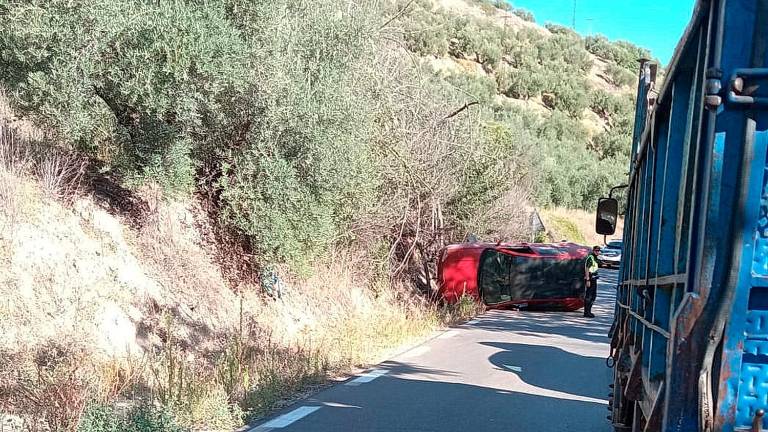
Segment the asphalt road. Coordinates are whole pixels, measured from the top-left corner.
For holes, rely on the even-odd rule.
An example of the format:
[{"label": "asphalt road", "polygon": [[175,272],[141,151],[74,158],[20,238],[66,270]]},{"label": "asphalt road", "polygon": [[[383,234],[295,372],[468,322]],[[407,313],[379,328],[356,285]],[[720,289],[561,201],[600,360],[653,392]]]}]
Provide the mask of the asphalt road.
[{"label": "asphalt road", "polygon": [[607,335],[613,313],[616,271],[602,270],[594,319],[583,318],[582,313],[491,311],[468,323],[448,330],[432,340],[343,383],[321,392],[246,430],[253,432],[380,431],[449,432],[453,431],[536,432],[609,432],[607,400],[610,371],[604,364],[609,349]]}]

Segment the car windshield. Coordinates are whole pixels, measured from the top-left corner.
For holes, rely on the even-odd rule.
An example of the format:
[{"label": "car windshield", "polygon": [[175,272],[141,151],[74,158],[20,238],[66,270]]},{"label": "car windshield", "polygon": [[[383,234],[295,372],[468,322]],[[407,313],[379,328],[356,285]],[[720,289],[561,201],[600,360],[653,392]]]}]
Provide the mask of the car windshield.
[{"label": "car windshield", "polygon": [[621,250],[622,248],[622,242],[620,241],[610,241],[606,246],[607,249],[616,249]]}]

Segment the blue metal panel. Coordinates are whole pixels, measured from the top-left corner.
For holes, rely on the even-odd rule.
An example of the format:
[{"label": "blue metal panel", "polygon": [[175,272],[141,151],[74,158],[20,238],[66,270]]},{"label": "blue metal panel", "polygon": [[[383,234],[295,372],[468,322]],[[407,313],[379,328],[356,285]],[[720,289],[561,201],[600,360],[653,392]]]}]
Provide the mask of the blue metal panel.
[{"label": "blue metal panel", "polygon": [[[653,184],[652,208],[651,215],[649,222],[648,268],[646,277],[653,278],[657,276],[656,271],[660,252],[667,259],[671,258],[667,252],[659,250],[659,241],[660,223],[663,219],[663,213],[664,183],[667,172],[667,161],[669,125],[670,118],[667,112],[658,109],[657,114],[658,118],[656,122],[658,126],[654,132],[656,136],[654,146],[656,150],[653,161],[654,176],[652,180]],[[676,213],[671,215],[676,218]]]},{"label": "blue metal panel", "polygon": [[647,265],[648,257],[647,253],[649,245],[649,229],[652,205],[653,185],[653,174],[654,172],[652,164],[654,160],[653,150],[649,149],[650,158],[648,157],[642,167],[643,177],[643,185],[641,190],[642,196],[642,201],[641,205],[642,217],[638,232],[637,268],[636,270],[635,279],[645,279],[647,276]]},{"label": "blue metal panel", "polygon": [[768,313],[768,288],[750,286],[765,257],[760,254],[761,216],[768,207],[768,197],[765,186],[768,182],[768,137],[764,131],[754,134],[751,150],[754,155],[742,170],[746,189],[742,193],[746,194],[745,202],[757,204],[745,206],[742,227],[734,234],[740,239],[742,244],[747,245],[754,240],[754,246],[741,248],[740,264],[733,303],[729,314],[732,318],[726,328],[722,359],[722,376],[719,393],[722,402],[719,408],[720,422],[725,432],[737,427],[750,425],[756,410],[768,408]]},{"label": "blue metal panel", "polygon": [[[668,343],[668,339],[655,332],[652,335],[652,341],[650,349],[650,358],[649,375],[650,379],[655,381],[662,380],[666,372],[666,364]],[[666,288],[656,288],[654,298],[654,314],[652,322],[663,329],[669,330],[672,294],[670,289]]]},{"label": "blue metal panel", "polygon": [[667,158],[665,169],[664,186],[664,209],[659,223],[660,227],[659,241],[657,247],[663,254],[664,259],[657,260],[657,275],[664,276],[672,275],[675,271],[674,267],[675,257],[669,255],[676,250],[676,238],[678,214],[681,201],[680,188],[684,172],[683,159],[684,144],[688,133],[689,121],[690,97],[692,82],[687,76],[674,81],[671,108]]}]

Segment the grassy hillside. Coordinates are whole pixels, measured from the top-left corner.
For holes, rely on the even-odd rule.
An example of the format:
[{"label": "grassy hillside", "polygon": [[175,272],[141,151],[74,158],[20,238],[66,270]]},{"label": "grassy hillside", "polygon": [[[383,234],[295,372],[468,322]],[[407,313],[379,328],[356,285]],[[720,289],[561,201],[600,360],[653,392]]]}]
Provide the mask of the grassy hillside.
[{"label": "grassy hillside", "polygon": [[413,3],[405,1],[404,35],[409,50],[419,56],[418,62],[462,95],[467,102],[489,108],[484,121],[517,131],[519,145],[532,149],[530,166],[532,198],[537,205],[591,208],[598,197],[612,185],[620,183],[627,171],[634,111],[634,88],[638,58],[651,58],[650,53],[627,42],[611,42],[601,36],[581,37],[566,27],[550,24],[543,28],[533,25],[530,13],[509,7],[505,2],[425,0]]},{"label": "grassy hillside", "polygon": [[[530,211],[536,207],[591,208],[596,198],[622,179],[627,165],[635,57],[648,54],[629,44],[579,36],[560,26],[537,27],[528,13],[500,3],[458,0],[379,1],[293,0],[282,2],[219,0],[196,2],[123,0],[0,2],[0,265],[0,414],[33,430],[102,431],[231,429],[337,374],[368,363],[446,323],[474,312],[470,303],[444,309],[430,302],[436,253],[443,245],[475,235],[486,239],[529,240]],[[564,230],[579,226],[577,212],[551,210]]]}]

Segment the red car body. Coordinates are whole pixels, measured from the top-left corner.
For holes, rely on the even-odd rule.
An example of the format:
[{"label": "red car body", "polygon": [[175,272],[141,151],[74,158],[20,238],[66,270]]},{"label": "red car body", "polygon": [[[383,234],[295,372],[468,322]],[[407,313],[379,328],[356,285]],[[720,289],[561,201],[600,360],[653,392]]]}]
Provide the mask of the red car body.
[{"label": "red car body", "polygon": [[446,246],[441,252],[438,264],[438,283],[440,298],[449,303],[455,303],[464,295],[469,295],[489,308],[498,309],[517,307],[540,308],[554,308],[573,311],[584,306],[582,295],[584,288],[583,264],[590,248],[572,243],[543,244],[527,243],[515,244],[463,243]]}]

